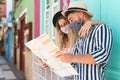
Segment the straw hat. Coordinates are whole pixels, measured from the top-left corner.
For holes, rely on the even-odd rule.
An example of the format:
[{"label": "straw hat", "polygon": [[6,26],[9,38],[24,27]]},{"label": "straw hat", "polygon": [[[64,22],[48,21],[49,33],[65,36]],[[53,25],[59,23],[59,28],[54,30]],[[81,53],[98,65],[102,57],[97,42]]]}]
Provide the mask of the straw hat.
[{"label": "straw hat", "polygon": [[81,11],[86,13],[91,17],[93,17],[93,14],[87,10],[87,7],[85,3],[81,2],[71,2],[69,5],[68,9],[65,11],[61,13],[65,16],[66,12],[73,11]]}]

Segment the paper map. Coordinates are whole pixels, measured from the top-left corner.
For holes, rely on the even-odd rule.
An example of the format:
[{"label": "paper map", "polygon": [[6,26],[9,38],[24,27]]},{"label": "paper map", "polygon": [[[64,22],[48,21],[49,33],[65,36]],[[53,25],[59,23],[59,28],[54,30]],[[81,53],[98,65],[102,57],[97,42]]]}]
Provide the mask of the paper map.
[{"label": "paper map", "polygon": [[70,64],[66,63],[64,63],[58,60],[54,57],[56,53],[55,52],[59,50],[59,49],[51,39],[50,40],[49,34],[45,33],[40,36],[24,44],[34,53],[34,54],[40,58],[49,66],[51,71],[55,72],[58,76],[64,77],[65,76],[78,75],[77,71],[75,71],[75,70]]}]

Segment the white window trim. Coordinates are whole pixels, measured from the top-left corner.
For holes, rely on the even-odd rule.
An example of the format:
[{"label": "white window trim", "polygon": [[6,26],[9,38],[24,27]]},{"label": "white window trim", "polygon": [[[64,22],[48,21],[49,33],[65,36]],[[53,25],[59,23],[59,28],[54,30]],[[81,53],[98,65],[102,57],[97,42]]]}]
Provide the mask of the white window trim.
[{"label": "white window trim", "polygon": [[19,15],[19,19],[20,18],[26,13],[25,18],[25,23],[27,23],[27,21],[28,9],[26,9],[28,8],[24,9],[22,13]]},{"label": "white window trim", "polygon": [[[46,16],[46,12],[49,11],[50,11],[50,6],[47,10],[46,5],[47,0],[45,0],[45,10],[44,15],[45,13],[44,18],[44,32],[46,32],[46,18],[47,20]],[[50,19],[50,15],[49,13],[49,17]],[[50,25],[50,24],[49,23],[49,25]],[[50,29],[50,28],[49,27],[49,29]],[[49,33],[49,32],[48,31],[48,33]]]},{"label": "white window trim", "polygon": [[[54,13],[54,10],[53,10],[56,5],[59,9],[58,4],[59,0],[55,3],[54,4],[54,0],[53,0],[52,11],[52,19],[54,15],[53,11]],[[52,33],[51,32],[52,36],[52,39],[55,39],[55,36],[53,34],[55,34],[55,32],[53,32],[54,27],[52,23]]]},{"label": "white window trim", "polygon": [[[44,26],[45,26],[44,28],[44,32],[46,32],[46,19],[48,19],[46,18],[46,12],[51,10],[50,9],[45,10],[45,14],[44,17],[45,19],[44,19]],[[50,14],[49,14],[50,15]],[[50,16],[49,16],[50,17]]]},{"label": "white window trim", "polygon": [[[47,0],[45,0],[45,10],[47,10],[47,6],[46,3],[47,5]],[[48,4],[49,6],[48,10],[50,7],[50,3]]]}]

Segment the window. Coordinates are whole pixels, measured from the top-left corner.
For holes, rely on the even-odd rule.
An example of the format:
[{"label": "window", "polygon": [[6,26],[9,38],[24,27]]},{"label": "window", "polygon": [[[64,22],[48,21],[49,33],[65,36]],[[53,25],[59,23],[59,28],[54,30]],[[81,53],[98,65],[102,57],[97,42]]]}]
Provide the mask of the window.
[{"label": "window", "polygon": [[45,32],[48,32],[49,34],[50,29],[50,25],[49,27],[50,21],[50,15],[49,17],[50,14],[48,9],[45,13]]},{"label": "window", "polygon": [[50,22],[50,0],[45,0],[45,21],[44,22],[45,26],[44,31],[48,33],[49,33],[50,29],[50,24],[49,26]]},{"label": "window", "polygon": [[54,0],[54,3],[58,2],[58,0]]},{"label": "window", "polygon": [[50,0],[46,0],[46,9],[49,9],[50,5]]},{"label": "window", "polygon": [[[53,17],[54,15],[58,10],[58,0],[53,0],[52,11],[53,12],[52,15]],[[55,38],[55,27],[52,26],[52,37]]]}]

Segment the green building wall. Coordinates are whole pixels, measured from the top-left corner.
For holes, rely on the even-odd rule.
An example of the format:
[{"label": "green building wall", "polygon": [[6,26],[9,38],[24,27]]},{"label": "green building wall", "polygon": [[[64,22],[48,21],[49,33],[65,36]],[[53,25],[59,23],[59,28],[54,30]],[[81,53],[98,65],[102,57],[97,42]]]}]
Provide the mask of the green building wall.
[{"label": "green building wall", "polygon": [[[32,22],[33,23],[32,26],[34,26],[34,6],[34,0],[19,0],[18,5],[19,6],[15,9],[14,13],[14,16],[16,19],[19,18],[19,17],[24,10],[27,9],[27,15],[26,13],[27,17],[27,22]],[[33,28],[32,30],[34,31],[34,27]],[[14,2],[14,0],[13,0],[13,4]],[[33,33],[34,33],[35,32],[33,32]]]}]

